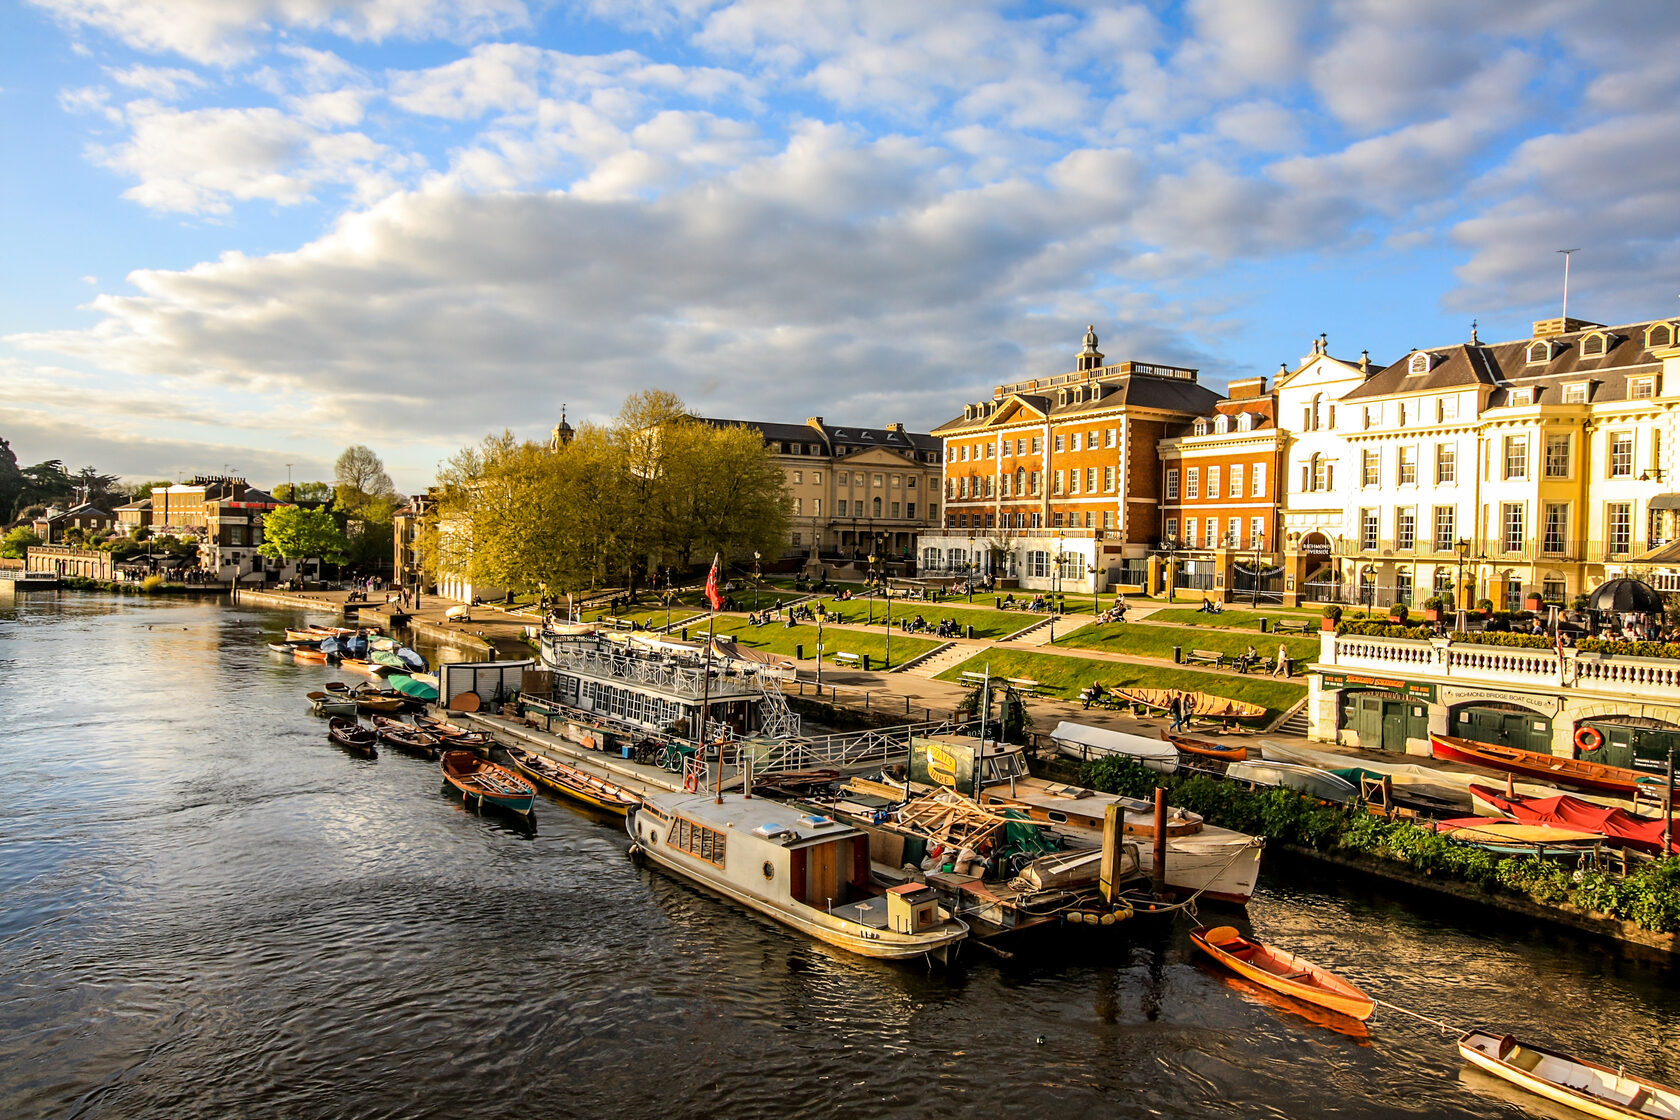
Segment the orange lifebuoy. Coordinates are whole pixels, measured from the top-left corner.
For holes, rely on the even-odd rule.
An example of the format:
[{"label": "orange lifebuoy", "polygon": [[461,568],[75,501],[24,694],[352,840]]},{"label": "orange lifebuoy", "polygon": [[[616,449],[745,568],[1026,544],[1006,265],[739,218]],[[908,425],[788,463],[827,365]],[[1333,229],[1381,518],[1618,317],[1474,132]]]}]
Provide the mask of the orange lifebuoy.
[{"label": "orange lifebuoy", "polygon": [[699,770],[694,768],[690,768],[685,776],[684,788],[691,793],[698,792],[699,784]]},{"label": "orange lifebuoy", "polygon": [[1574,735],[1574,743],[1578,749],[1589,752],[1598,750],[1604,744],[1604,735],[1594,727],[1580,727]]}]

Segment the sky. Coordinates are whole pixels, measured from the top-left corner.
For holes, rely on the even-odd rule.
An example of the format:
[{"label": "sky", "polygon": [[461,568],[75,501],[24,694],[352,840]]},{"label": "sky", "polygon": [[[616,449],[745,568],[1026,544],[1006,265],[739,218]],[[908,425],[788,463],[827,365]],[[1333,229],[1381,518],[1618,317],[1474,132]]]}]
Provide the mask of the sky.
[{"label": "sky", "polygon": [[363,442],[381,454],[401,490],[423,488],[443,458],[494,430],[542,438],[565,407],[572,422],[609,420],[630,391],[665,387],[706,416],[931,428],[1004,381],[1068,371],[1089,322],[1108,358],[1195,366],[1211,386],[1299,364],[1322,331],[1334,356],[1391,362],[1415,347],[1518,338],[1561,309],[1566,248],[1572,248],[1569,312],[1610,324],[1680,313],[1680,5],[1500,0],[1204,0],[1175,4],[863,0],[16,0],[0,8],[0,430],[24,465],[51,458],[140,479],[233,471],[262,484],[327,477],[341,448]]}]

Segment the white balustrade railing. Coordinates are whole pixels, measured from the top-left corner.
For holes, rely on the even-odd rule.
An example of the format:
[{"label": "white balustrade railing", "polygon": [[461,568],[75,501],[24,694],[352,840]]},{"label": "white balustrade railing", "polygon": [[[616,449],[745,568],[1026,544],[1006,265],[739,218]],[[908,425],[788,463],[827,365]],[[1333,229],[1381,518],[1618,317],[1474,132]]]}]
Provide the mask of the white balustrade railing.
[{"label": "white balustrade railing", "polygon": [[1607,655],[1568,648],[1561,650],[1509,647],[1438,639],[1410,639],[1326,634],[1322,635],[1319,668],[1351,670],[1394,676],[1419,676],[1485,686],[1515,686],[1562,691],[1596,692],[1622,697],[1635,696],[1680,701],[1680,660]]}]

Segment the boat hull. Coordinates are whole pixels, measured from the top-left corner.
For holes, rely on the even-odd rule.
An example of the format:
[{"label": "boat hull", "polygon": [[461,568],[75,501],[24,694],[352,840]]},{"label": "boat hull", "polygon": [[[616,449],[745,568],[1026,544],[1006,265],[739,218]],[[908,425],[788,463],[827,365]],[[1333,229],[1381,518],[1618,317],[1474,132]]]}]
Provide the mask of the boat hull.
[{"label": "boat hull", "polygon": [[[913,943],[890,931],[871,930],[872,937],[845,928],[840,921],[813,909],[808,917],[738,890],[725,883],[693,874],[687,866],[666,856],[653,845],[638,845],[637,852],[666,871],[761,914],[799,932],[830,945],[868,958],[888,960],[910,960],[931,955],[945,962],[951,950],[969,934],[967,926],[935,939],[925,935]],[[627,816],[634,837],[634,812]]]},{"label": "boat hull", "polygon": [[[1533,1093],[1586,1114],[1611,1120],[1639,1117],[1680,1117],[1680,1091],[1642,1078],[1633,1077],[1599,1064],[1565,1057],[1537,1047],[1516,1044],[1514,1039],[1481,1031],[1469,1031],[1458,1039],[1459,1054],[1471,1065]],[[1581,1087],[1561,1083],[1563,1078],[1577,1079]],[[1511,1052],[1501,1057],[1509,1040]]]},{"label": "boat hull", "polygon": [[1229,951],[1220,943],[1220,934],[1236,934],[1229,926],[1204,932],[1199,930],[1190,933],[1193,943],[1222,965],[1251,981],[1279,994],[1361,1021],[1368,1019],[1374,1010],[1374,1001],[1355,986],[1311,963],[1248,939],[1239,939],[1243,944],[1258,947],[1257,957],[1273,961],[1290,970],[1287,974],[1279,974]]},{"label": "boat hull", "polygon": [[[469,752],[450,751],[444,755],[442,771],[444,780],[470,802],[475,801],[480,805],[489,804],[521,814],[529,814],[534,806],[535,787],[522,777],[502,767],[480,760]],[[476,763],[470,771],[451,770],[451,755],[465,754]],[[479,775],[488,775],[482,781]]]},{"label": "boat hull", "polygon": [[517,770],[536,785],[561,796],[622,817],[640,803],[640,799],[620,787],[577,771],[573,768],[550,763],[558,768],[552,770],[526,762],[520,754],[510,750],[510,755]]},{"label": "boat hull", "polygon": [[1563,784],[1628,796],[1634,792],[1641,777],[1650,778],[1632,770],[1477,742],[1452,736],[1431,735],[1433,757],[1520,775],[1551,784]]}]

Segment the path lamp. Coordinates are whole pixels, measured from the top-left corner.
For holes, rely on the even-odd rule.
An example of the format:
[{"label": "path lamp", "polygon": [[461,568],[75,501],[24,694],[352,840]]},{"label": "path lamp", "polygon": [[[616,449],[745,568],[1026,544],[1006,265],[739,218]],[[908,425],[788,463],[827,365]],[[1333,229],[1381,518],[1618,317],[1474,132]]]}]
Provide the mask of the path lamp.
[{"label": "path lamp", "polygon": [[1459,615],[1460,630],[1463,628],[1463,622],[1464,600],[1468,598],[1473,601],[1473,596],[1466,596],[1464,588],[1464,567],[1472,545],[1468,539],[1459,539],[1455,544],[1454,549],[1457,555],[1458,571],[1454,606]]},{"label": "path lamp", "polygon": [[1051,574],[1052,580],[1049,629],[1049,643],[1053,644],[1055,639],[1054,632],[1054,626],[1056,615],[1056,599],[1059,592],[1061,580],[1061,566],[1065,541],[1063,537],[1057,536],[1057,550],[1053,569]]},{"label": "path lamp", "polygon": [[[1099,595],[1096,578],[1099,570],[1093,559],[1085,562],[1086,571],[1091,580],[1093,599],[1093,622],[1100,613]],[[1118,602],[1118,594],[1115,601]]]},{"label": "path lamp", "polygon": [[973,585],[979,569],[978,559],[976,551],[976,538],[973,534],[968,537],[969,544],[967,565],[968,577],[968,601],[972,605],[973,595]]},{"label": "path lamp", "polygon": [[[887,588],[885,581],[876,576],[878,589],[885,595],[885,621],[886,631],[884,665],[890,668],[890,593]],[[878,554],[872,550],[868,557],[868,561],[873,576],[878,560]]]},{"label": "path lamp", "polygon": [[758,592],[762,574],[760,561],[761,553],[755,550],[754,555],[753,579],[754,599],[753,611],[756,615],[758,608]]}]

